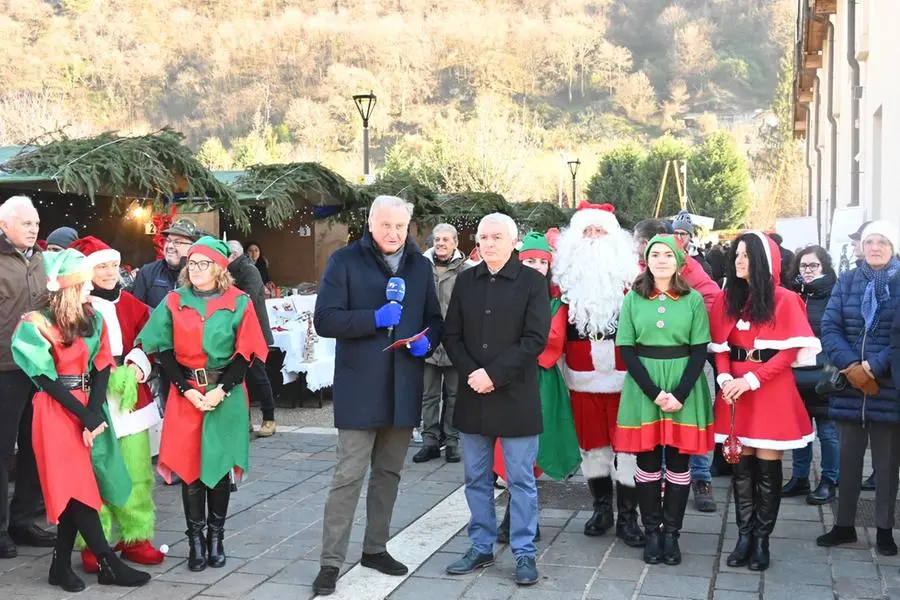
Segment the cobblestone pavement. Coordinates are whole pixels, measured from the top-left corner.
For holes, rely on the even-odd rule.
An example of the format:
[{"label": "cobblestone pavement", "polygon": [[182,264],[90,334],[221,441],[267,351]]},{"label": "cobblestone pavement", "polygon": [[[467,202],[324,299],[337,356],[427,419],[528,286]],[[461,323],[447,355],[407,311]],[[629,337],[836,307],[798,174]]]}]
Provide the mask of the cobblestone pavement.
[{"label": "cobblestone pavement", "polygon": [[[785,499],[772,542],[773,566],[763,574],[725,567],[725,557],[736,539],[736,528],[727,503],[727,478],[714,480],[719,511],[707,516],[689,508],[681,541],[685,561],[680,567],[648,566],[641,561],[641,550],[629,548],[610,535],[590,539],[581,534],[587,512],[554,507],[553,483],[543,493],[539,550],[540,583],[530,588],[517,588],[512,581],[514,562],[508,547],[499,547],[495,566],[462,578],[445,575],[444,567],[466,550],[462,465],[436,460],[418,466],[410,461],[417,447],[411,446],[393,519],[390,550],[414,568],[408,578],[390,578],[353,564],[360,558],[363,527],[354,527],[349,556],[335,599],[445,600],[576,599],[628,600],[670,598],[725,600],[831,600],[835,598],[900,598],[900,557],[880,557],[873,551],[874,531],[860,529],[860,543],[840,549],[818,549],[813,539],[832,525],[831,509],[806,506],[801,499]],[[97,586],[94,576],[85,576],[89,589],[72,597],[46,583],[50,557],[48,551],[21,547],[18,559],[0,560],[0,600],[49,600],[69,597],[183,600],[189,598],[306,599],[312,596],[310,584],[318,569],[322,511],[334,461],[335,436],[330,430],[284,428],[274,438],[254,440],[251,450],[252,473],[233,497],[226,532],[227,567],[192,574],[187,569],[179,486],[157,486],[158,528],[157,542],[172,546],[165,564],[149,569],[155,577],[148,586],[136,590]],[[357,511],[357,525],[364,518],[364,500]],[[80,571],[80,559],[74,555],[75,569]]]}]

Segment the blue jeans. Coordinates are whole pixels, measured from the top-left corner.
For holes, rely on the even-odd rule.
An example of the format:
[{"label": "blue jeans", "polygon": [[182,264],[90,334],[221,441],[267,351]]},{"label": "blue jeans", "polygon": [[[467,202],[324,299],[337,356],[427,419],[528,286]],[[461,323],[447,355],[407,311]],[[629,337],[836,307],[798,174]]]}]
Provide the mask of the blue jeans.
[{"label": "blue jeans", "polygon": [[[536,548],[534,541],[538,519],[538,509],[537,492],[533,469],[538,449],[538,436],[500,438],[506,470],[510,509],[510,545],[515,557],[525,556],[536,557]],[[492,554],[497,537],[497,524],[494,499],[493,476],[493,456],[495,439],[480,435],[459,433],[465,472],[465,493],[471,516],[468,528],[468,535],[475,550],[481,554]]]},{"label": "blue jeans", "polygon": [[711,463],[709,454],[704,454],[700,455],[692,455],[690,458],[690,463],[691,481],[700,481],[711,482],[711,478],[710,465]]},{"label": "blue jeans", "polygon": [[[821,450],[821,475],[833,482],[838,482],[839,470],[840,445],[836,422],[832,420],[816,418],[815,421],[817,437],[819,441]],[[810,474],[813,451],[812,441],[806,447],[792,450],[793,477],[804,478]]]}]

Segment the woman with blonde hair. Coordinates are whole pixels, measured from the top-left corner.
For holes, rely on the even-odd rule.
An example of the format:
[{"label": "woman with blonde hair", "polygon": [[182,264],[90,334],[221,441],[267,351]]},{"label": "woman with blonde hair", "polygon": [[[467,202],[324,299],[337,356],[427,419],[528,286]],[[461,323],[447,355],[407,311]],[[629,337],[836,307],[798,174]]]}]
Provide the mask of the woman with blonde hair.
[{"label": "woman with blonde hair", "polygon": [[107,384],[114,365],[104,318],[88,305],[93,270],[81,252],[69,249],[43,255],[48,278],[49,303],[46,308],[26,314],[12,336],[12,351],[15,362],[41,389],[34,397],[33,443],[48,520],[58,525],[57,539],[49,574],[49,583],[71,593],[83,591],[86,585],[71,569],[71,556],[77,533],[81,533],[99,564],[98,580],[101,585],[142,586],[151,577],[124,564],[110,547],[102,529],[99,512],[104,502],[117,506],[124,505],[132,491],[132,483],[120,453],[106,403]]},{"label": "woman with blonde hair", "polygon": [[164,417],[158,469],[168,482],[175,473],[182,481],[182,499],[186,518],[189,547],[188,567],[192,571],[223,567],[226,561],[223,544],[225,523],[231,488],[231,478],[239,479],[249,466],[248,401],[243,381],[249,364],[257,358],[266,361],[267,347],[250,297],[236,288],[227,269],[229,250],[226,242],[205,235],[191,246],[187,256],[187,263],[179,278],[179,285],[153,312],[138,338],[145,352],[157,354],[168,379],[172,382]]}]

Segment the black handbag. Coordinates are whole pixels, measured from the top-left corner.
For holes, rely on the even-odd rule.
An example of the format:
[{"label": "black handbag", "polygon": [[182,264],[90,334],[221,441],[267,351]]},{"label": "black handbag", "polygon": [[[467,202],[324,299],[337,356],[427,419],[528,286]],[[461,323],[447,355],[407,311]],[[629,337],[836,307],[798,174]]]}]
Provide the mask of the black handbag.
[{"label": "black handbag", "polygon": [[847,377],[835,366],[831,364],[826,364],[823,369],[821,378],[815,387],[815,392],[821,396],[826,396],[835,394],[844,391],[848,385]]}]

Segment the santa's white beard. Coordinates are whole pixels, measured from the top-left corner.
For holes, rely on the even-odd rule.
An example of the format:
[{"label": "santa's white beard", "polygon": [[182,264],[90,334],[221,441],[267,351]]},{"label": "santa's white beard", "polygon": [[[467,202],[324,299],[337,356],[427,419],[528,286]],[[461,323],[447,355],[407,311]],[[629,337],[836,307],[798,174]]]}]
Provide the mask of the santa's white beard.
[{"label": "santa's white beard", "polygon": [[582,336],[591,337],[613,334],[617,328],[619,312],[623,301],[625,289],[630,287],[638,273],[638,261],[631,236],[623,230],[614,231],[598,238],[585,238],[580,231],[565,230],[561,235],[552,265],[554,282],[560,287],[563,301],[568,305],[569,321],[575,325]]}]

